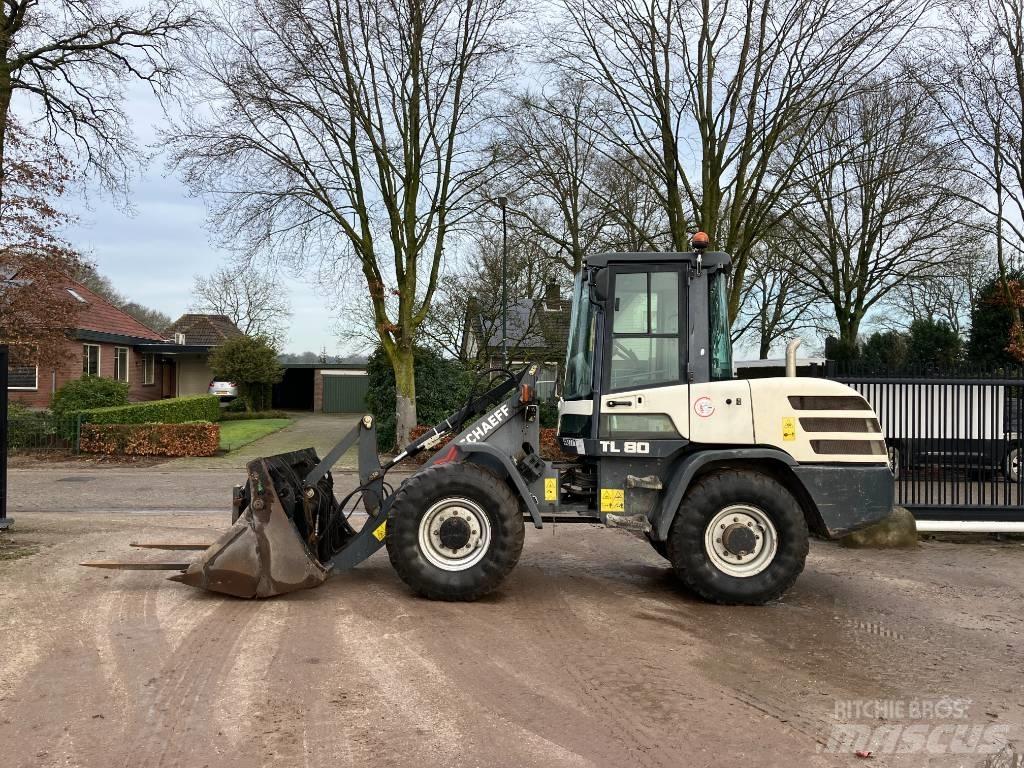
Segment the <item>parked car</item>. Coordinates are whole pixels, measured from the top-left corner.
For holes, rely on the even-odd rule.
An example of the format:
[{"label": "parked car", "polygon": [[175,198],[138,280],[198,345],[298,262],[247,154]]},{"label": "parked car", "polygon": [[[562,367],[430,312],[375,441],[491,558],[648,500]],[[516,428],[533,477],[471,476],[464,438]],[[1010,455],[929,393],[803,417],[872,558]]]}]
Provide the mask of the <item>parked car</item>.
[{"label": "parked car", "polygon": [[234,382],[218,381],[214,380],[210,382],[208,389],[208,394],[216,395],[223,401],[228,401],[237,398],[238,394],[237,386]]}]

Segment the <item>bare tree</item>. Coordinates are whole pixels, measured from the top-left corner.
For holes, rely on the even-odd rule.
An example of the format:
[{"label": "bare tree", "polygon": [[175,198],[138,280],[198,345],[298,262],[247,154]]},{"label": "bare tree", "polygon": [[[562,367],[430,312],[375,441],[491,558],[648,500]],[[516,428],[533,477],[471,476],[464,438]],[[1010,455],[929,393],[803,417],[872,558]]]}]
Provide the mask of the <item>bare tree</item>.
[{"label": "bare tree", "polygon": [[984,0],[980,2],[954,4],[948,14],[950,28],[942,31],[963,41],[956,56],[924,55],[924,61],[914,61],[913,71],[919,72],[942,115],[944,128],[959,144],[972,160],[965,170],[979,183],[984,194],[972,196],[971,201],[985,218],[986,229],[994,235],[996,266],[1012,318],[1011,345],[1018,359],[1024,359],[1024,327],[1009,276],[1024,258],[1024,0]]},{"label": "bare tree", "polygon": [[[730,297],[730,315],[738,314],[748,260],[755,243],[778,224],[782,200],[790,186],[815,128],[885,60],[923,14],[930,0],[750,0],[742,4],[701,0],[560,0],[566,23],[547,39],[557,66],[601,89],[614,106],[602,126],[607,138],[642,167],[661,200],[667,222],[670,248],[686,251],[692,227],[708,231],[715,245],[733,254],[735,278]],[[791,147],[786,165],[777,156],[784,143]]]},{"label": "bare tree", "polygon": [[809,140],[810,151],[799,164],[799,177],[804,180],[794,194],[805,203],[794,210],[801,280],[831,310],[841,346],[851,349],[855,346],[863,319],[873,307],[897,290],[949,264],[959,252],[959,244],[970,233],[963,226],[970,213],[971,181],[962,171],[957,149],[934,135],[936,115],[925,94],[913,87],[879,80],[871,91],[863,92],[843,105]]},{"label": "bare tree", "polygon": [[29,110],[46,125],[50,137],[64,136],[83,154],[90,169],[107,185],[116,189],[124,182],[130,160],[136,156],[122,104],[123,85],[130,80],[142,80],[163,91],[175,73],[169,57],[169,45],[198,18],[186,0],[150,0],[142,7],[106,0],[4,0],[0,6],[0,196],[4,191],[6,143],[14,95],[21,94]]},{"label": "bare tree", "polygon": [[[500,229],[481,220],[473,250],[461,269],[443,277],[438,288],[439,299],[421,330],[423,342],[444,354],[478,366],[488,366],[494,349],[488,350],[487,345],[500,346],[502,335],[502,246]],[[568,282],[565,266],[538,242],[532,227],[520,220],[509,232],[508,277],[508,299],[510,320],[508,324],[508,352],[511,359],[521,358],[522,350],[534,346],[545,333],[542,314],[533,310],[543,306],[550,285],[563,289]],[[478,346],[468,350],[464,343],[467,321],[472,323]],[[558,349],[559,358],[565,351]]]},{"label": "bare tree", "polygon": [[739,315],[732,329],[732,341],[749,340],[757,345],[759,359],[767,359],[775,342],[808,331],[816,330],[820,323],[820,313],[816,311],[817,295],[806,286],[799,273],[799,250],[789,238],[772,236],[757,245],[751,252]]},{"label": "bare tree", "polygon": [[613,149],[610,155],[601,161],[598,171],[597,191],[605,213],[606,223],[602,233],[600,246],[612,251],[634,252],[663,250],[667,247],[671,247],[664,207],[657,192],[657,182],[650,179],[641,163],[620,149]]},{"label": "bare tree", "polygon": [[969,327],[971,311],[979,299],[983,287],[990,282],[997,271],[992,263],[992,238],[980,238],[974,241],[968,240],[954,247],[951,255],[906,283],[905,289],[892,294],[886,302],[888,309],[887,315],[896,320],[901,328],[909,327],[914,321],[944,322],[960,336],[966,336]]},{"label": "bare tree", "polygon": [[526,221],[535,234],[550,243],[568,273],[574,275],[581,270],[584,257],[598,241],[609,218],[596,189],[602,156],[598,122],[602,107],[586,83],[562,77],[550,92],[524,92],[511,98],[501,121],[503,129],[495,141],[495,155],[498,163],[493,184],[508,190],[514,215]]},{"label": "bare tree", "polygon": [[344,299],[355,295],[355,275],[361,273],[369,293],[375,331],[397,376],[397,439],[404,440],[416,423],[413,344],[434,298],[448,235],[468,213],[486,163],[488,98],[509,71],[511,0],[220,0],[214,24],[195,43],[193,75],[201,110],[176,128],[172,149],[191,186],[211,195],[216,226],[246,249],[269,251],[297,266],[315,264],[333,273]]},{"label": "bare tree", "polygon": [[286,288],[274,271],[261,269],[250,263],[238,262],[218,269],[208,276],[195,275],[193,283],[194,301],[190,309],[194,311],[226,315],[245,334],[251,336],[262,336],[279,350],[287,340],[287,322],[291,314],[291,310]]}]

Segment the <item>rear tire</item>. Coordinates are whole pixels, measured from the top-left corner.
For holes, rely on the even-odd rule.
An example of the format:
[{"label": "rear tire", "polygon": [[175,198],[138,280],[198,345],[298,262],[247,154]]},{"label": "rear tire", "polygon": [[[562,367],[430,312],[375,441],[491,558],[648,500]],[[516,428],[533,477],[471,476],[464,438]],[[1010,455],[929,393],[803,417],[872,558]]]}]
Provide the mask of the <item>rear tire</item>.
[{"label": "rear tire", "polygon": [[803,569],[808,549],[808,529],[801,507],[788,489],[772,478],[756,472],[729,469],[715,472],[700,478],[688,491],[672,524],[667,542],[669,558],[677,575],[685,586],[702,598],[715,603],[760,605],[778,597],[792,586]]},{"label": "rear tire", "polygon": [[453,601],[473,601],[494,590],[515,566],[522,550],[525,534],[524,522],[518,503],[506,483],[490,472],[475,465],[459,463],[426,468],[411,477],[398,489],[388,514],[385,544],[392,564],[401,579],[417,593],[430,599]]}]

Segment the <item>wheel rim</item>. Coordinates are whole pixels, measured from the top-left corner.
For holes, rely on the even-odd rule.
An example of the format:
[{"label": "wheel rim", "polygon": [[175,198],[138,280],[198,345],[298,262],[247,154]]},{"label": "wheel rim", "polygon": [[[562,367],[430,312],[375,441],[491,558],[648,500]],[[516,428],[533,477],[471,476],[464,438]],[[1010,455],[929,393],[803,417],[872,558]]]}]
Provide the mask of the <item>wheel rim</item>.
[{"label": "wheel rim", "polygon": [[778,545],[778,537],[775,527],[768,515],[758,508],[745,504],[738,504],[725,507],[710,520],[705,530],[705,551],[712,564],[720,571],[729,575],[742,578],[751,577],[763,571],[773,561]]},{"label": "wheel rim", "polygon": [[478,503],[462,497],[453,497],[438,501],[425,512],[420,521],[418,538],[421,553],[433,565],[445,571],[461,571],[473,567],[485,556],[491,540],[491,525],[487,515]]},{"label": "wheel rim", "polygon": [[1018,449],[1013,449],[1010,453],[1008,465],[1009,465],[1009,476],[1012,481],[1016,481],[1020,475],[1020,453]]}]

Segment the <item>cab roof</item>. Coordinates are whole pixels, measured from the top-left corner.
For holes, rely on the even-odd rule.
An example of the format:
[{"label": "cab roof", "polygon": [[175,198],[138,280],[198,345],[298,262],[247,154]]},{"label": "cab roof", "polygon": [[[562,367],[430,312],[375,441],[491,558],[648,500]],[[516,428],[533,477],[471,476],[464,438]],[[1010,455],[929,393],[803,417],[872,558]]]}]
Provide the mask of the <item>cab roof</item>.
[{"label": "cab roof", "polygon": [[[620,264],[634,265],[643,263],[656,264],[676,264],[681,263],[696,264],[697,254],[692,252],[650,252],[628,253],[607,253],[587,255],[584,260],[586,266],[601,268],[611,265]],[[731,264],[731,257],[728,253],[715,251],[708,251],[703,254],[702,267],[725,267]]]}]

